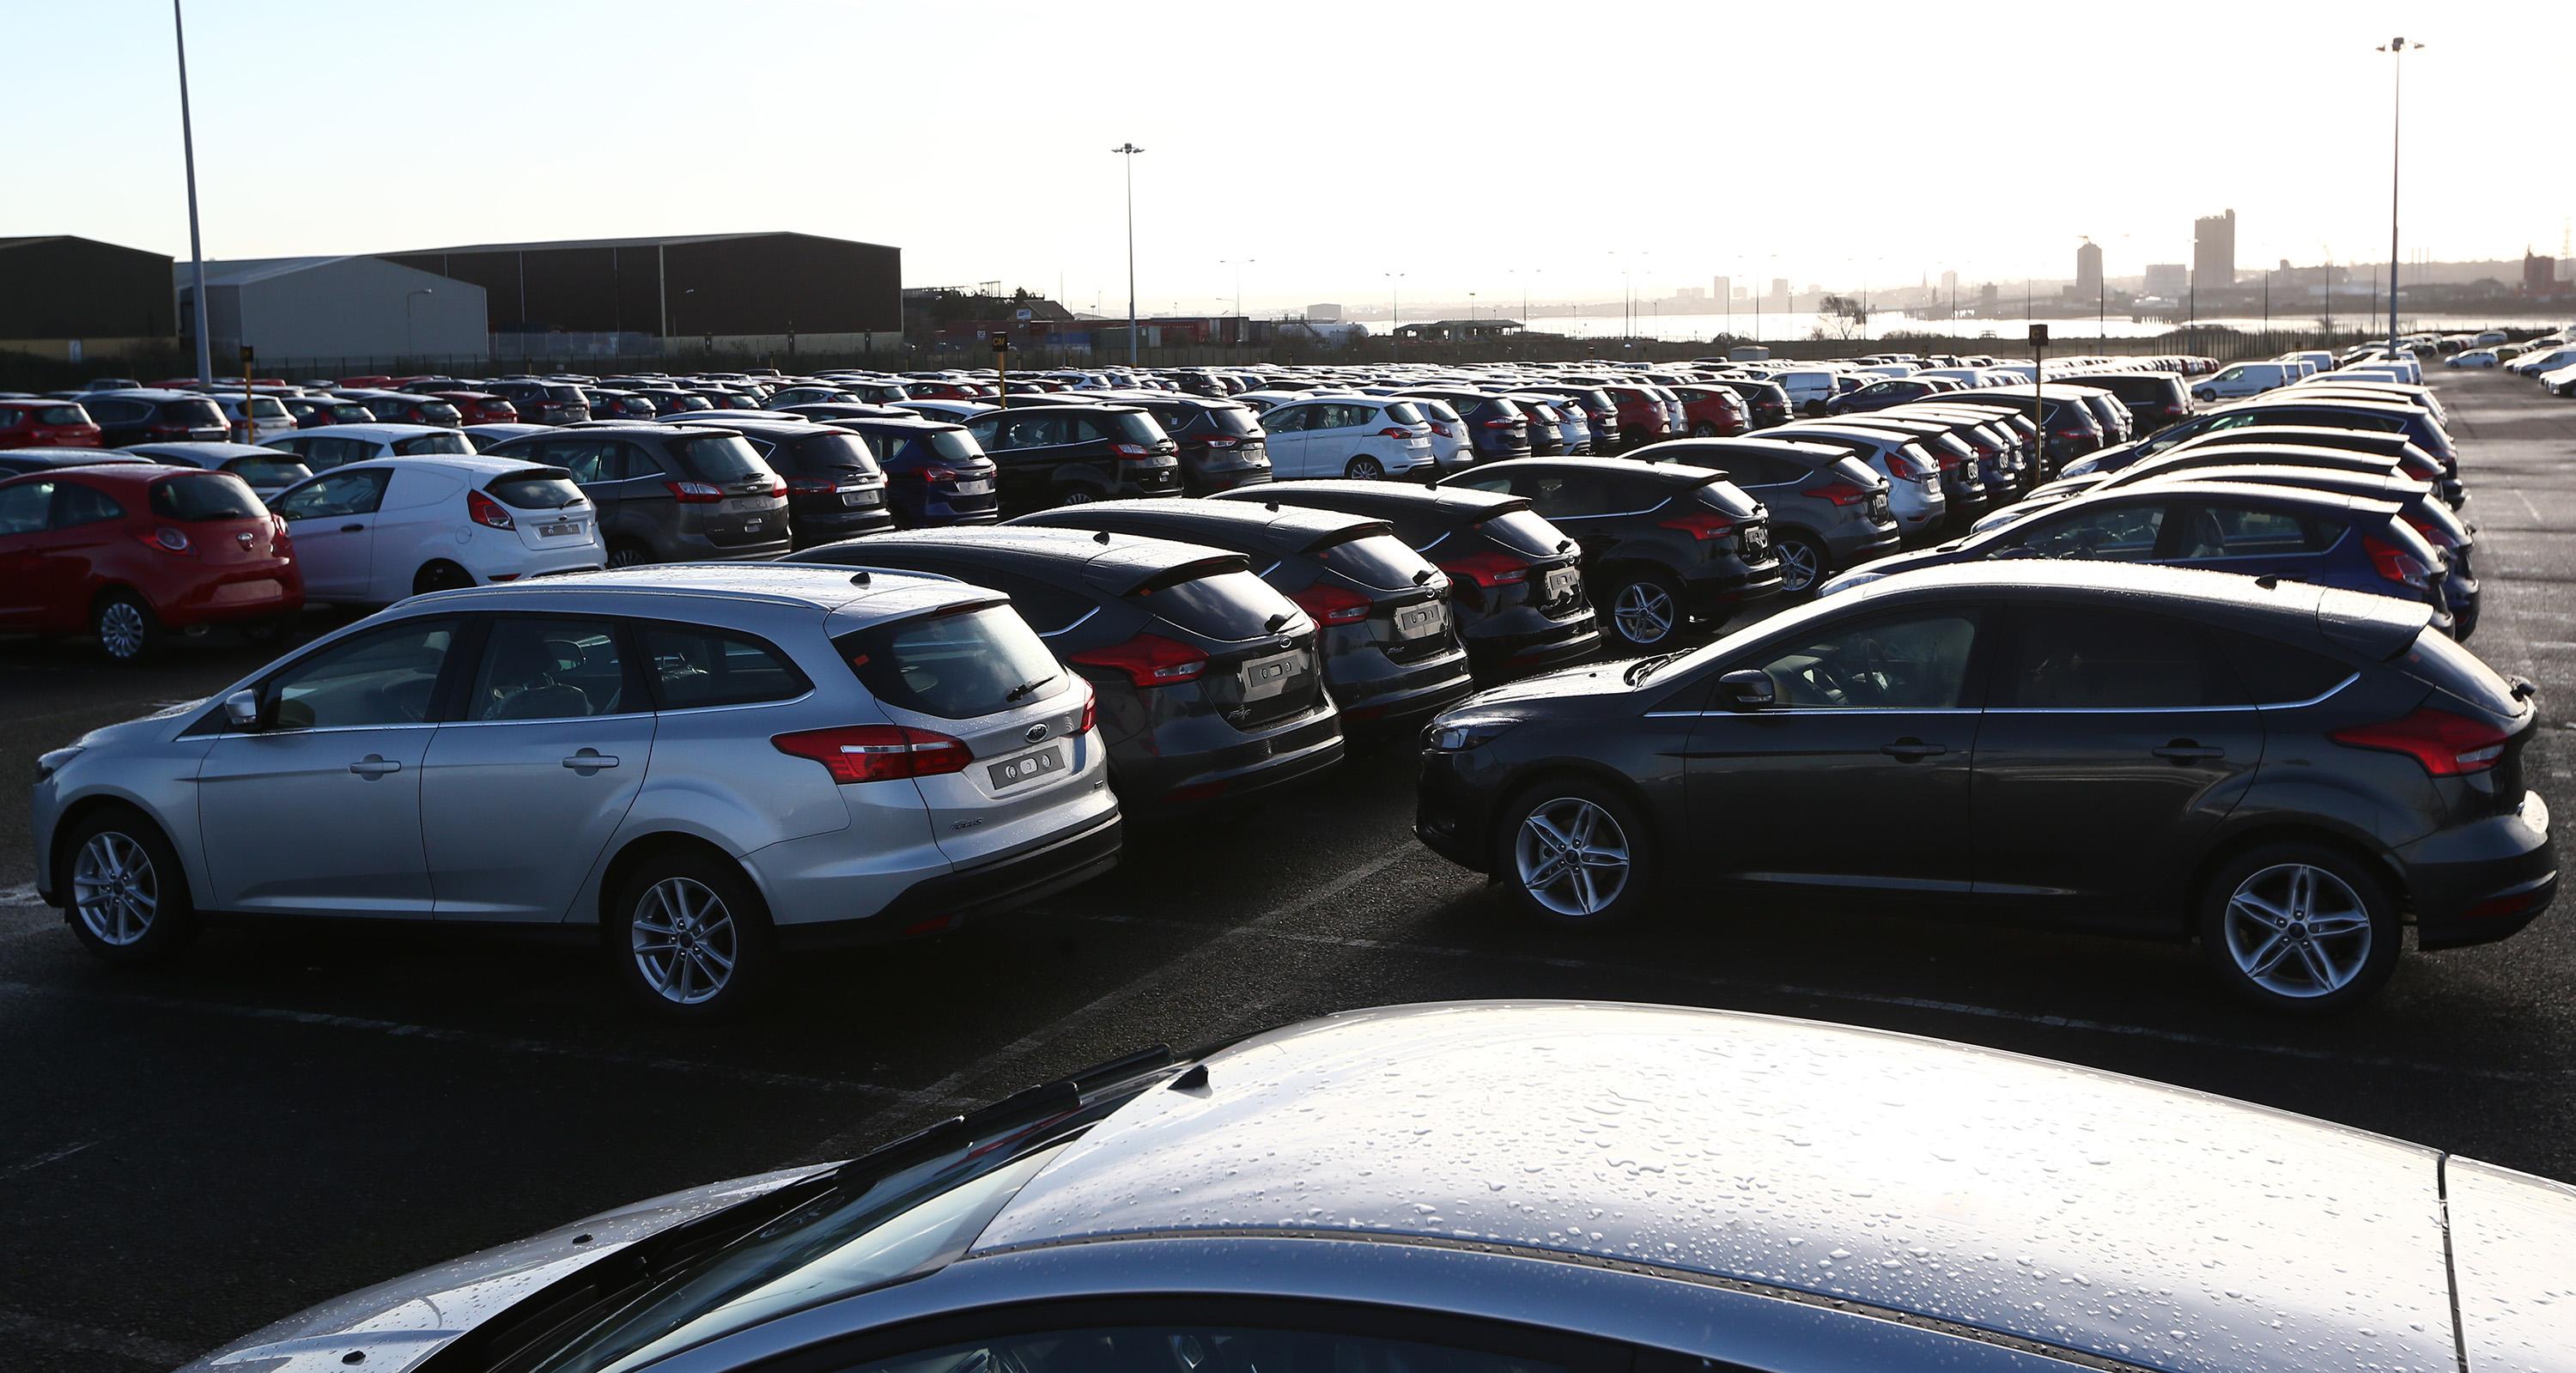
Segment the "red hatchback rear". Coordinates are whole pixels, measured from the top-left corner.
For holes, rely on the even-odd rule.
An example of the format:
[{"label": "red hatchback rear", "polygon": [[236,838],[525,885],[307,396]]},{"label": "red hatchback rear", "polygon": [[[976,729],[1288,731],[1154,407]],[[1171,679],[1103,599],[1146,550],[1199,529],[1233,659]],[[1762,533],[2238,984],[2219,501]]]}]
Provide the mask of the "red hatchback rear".
[{"label": "red hatchback rear", "polygon": [[491,393],[463,390],[442,390],[429,393],[432,398],[445,401],[454,406],[464,425],[517,422],[520,418],[518,410],[511,401]]},{"label": "red hatchback rear", "polygon": [[78,403],[59,399],[0,400],[0,449],[42,446],[93,447],[100,444],[101,429]]},{"label": "red hatchback rear", "polygon": [[191,632],[208,625],[272,620],[300,611],[305,596],[284,523],[265,509],[248,485],[232,474],[154,465],[133,464],[57,469],[0,482],[0,630],[59,635],[93,633],[110,659],[140,661],[172,631]]}]

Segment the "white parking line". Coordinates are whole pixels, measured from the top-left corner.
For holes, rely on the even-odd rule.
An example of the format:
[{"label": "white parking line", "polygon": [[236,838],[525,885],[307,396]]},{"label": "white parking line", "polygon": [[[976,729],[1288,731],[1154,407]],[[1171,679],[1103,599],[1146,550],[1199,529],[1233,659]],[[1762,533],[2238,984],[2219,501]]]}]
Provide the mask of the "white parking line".
[{"label": "white parking line", "polygon": [[903,1106],[953,1105],[937,1093],[909,1090],[849,1079],[780,1072],[738,1065],[630,1053],[618,1050],[491,1033],[285,1008],[212,1002],[150,993],[69,988],[14,981],[0,981],[0,997],[57,997],[91,999],[186,1013],[370,1033],[390,1037],[529,1056],[561,1058],[611,1066],[713,1076],[735,1082],[866,1098]]},{"label": "white parking line", "polygon": [[[2098,1034],[2299,1059],[2522,1084],[2563,1083],[2576,1079],[2576,1069],[2528,1070],[2407,1059],[2229,1039],[2219,1036],[1903,995],[1760,981],[1589,959],[1291,931],[1259,931],[1260,937],[1297,943],[1468,960],[1482,960],[1633,977],[1642,973],[1733,991],[1919,1010]],[[1100,914],[1074,917],[1087,921],[1133,925],[1186,925],[1152,918]]]}]

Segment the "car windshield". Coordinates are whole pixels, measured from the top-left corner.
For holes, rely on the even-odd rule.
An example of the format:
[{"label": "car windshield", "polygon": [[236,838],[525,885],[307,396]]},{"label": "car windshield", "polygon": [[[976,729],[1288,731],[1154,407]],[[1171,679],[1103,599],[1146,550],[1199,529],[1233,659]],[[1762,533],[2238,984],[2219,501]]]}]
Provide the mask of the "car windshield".
[{"label": "car windshield", "polygon": [[723,434],[669,442],[669,447],[690,475],[701,481],[718,484],[742,481],[770,471],[747,441],[739,435]]},{"label": "car windshield", "polygon": [[248,519],[267,513],[247,483],[234,475],[213,472],[178,476],[153,485],[148,496],[152,513],[159,518],[182,522]]},{"label": "car windshield", "polygon": [[459,430],[415,436],[397,441],[390,446],[394,454],[404,456],[449,454],[468,455],[476,452],[470,439]]},{"label": "car windshield", "polygon": [[227,422],[224,414],[214,402],[205,400],[167,402],[162,408],[161,418],[164,423],[194,427],[224,427]]},{"label": "car windshield", "polygon": [[303,480],[313,474],[304,464],[288,457],[281,456],[276,458],[246,457],[226,463],[224,469],[257,486],[263,485],[281,487]]},{"label": "car windshield", "polygon": [[887,705],[950,719],[970,719],[1013,709],[1061,676],[1059,665],[1040,638],[1015,611],[998,605],[957,612],[917,616],[843,636],[834,645],[870,692]]},{"label": "car windshield", "polygon": [[829,432],[783,444],[773,451],[773,467],[785,466],[804,474],[872,473],[877,470],[876,460],[877,449],[858,435],[844,432]]},{"label": "car windshield", "polygon": [[1391,424],[1410,425],[1421,424],[1425,422],[1422,412],[1409,402],[1397,401],[1387,405],[1383,415]]},{"label": "car windshield", "polygon": [[421,423],[444,425],[461,423],[461,414],[455,406],[445,401],[431,401],[420,404],[415,411]]},{"label": "car windshield", "polygon": [[1207,428],[1220,435],[1244,436],[1259,433],[1260,427],[1251,412],[1240,406],[1229,405],[1205,410]]},{"label": "car windshield", "polygon": [[491,495],[506,505],[523,510],[553,510],[583,503],[586,499],[580,488],[566,475],[559,471],[533,469],[496,478],[486,488]]},{"label": "car windshield", "polygon": [[915,436],[913,446],[935,459],[951,462],[975,462],[984,459],[982,451],[970,434],[961,428],[939,430]]}]

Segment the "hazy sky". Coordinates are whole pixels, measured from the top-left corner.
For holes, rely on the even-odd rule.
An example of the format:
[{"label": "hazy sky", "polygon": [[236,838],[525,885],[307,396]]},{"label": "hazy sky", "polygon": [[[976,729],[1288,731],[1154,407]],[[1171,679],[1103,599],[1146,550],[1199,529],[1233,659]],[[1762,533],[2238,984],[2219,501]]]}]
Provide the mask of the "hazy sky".
[{"label": "hazy sky", "polygon": [[[1249,309],[1383,301],[1393,271],[1408,298],[1616,297],[1625,267],[1641,294],[1732,276],[1905,284],[1955,268],[1967,282],[2069,275],[2080,234],[2102,241],[2113,276],[2188,257],[2191,217],[2236,208],[2240,265],[2386,258],[2391,59],[2372,50],[2398,32],[2430,46],[2406,57],[2406,249],[2454,259],[2555,251],[2576,201],[2576,158],[2556,117],[2524,133],[2511,114],[2576,100],[2576,10],[2558,3],[1904,4],[1424,3],[893,3],[889,0],[528,0],[410,5],[192,0],[188,28],[206,252],[215,257],[373,251],[494,240],[784,229],[900,245],[911,286],[1000,281],[1124,309],[1120,142],[1134,140],[1141,307],[1220,309],[1240,286]],[[0,142],[16,154],[0,198],[0,234],[67,232],[187,255],[169,5],[148,0],[0,0],[11,65]]]}]

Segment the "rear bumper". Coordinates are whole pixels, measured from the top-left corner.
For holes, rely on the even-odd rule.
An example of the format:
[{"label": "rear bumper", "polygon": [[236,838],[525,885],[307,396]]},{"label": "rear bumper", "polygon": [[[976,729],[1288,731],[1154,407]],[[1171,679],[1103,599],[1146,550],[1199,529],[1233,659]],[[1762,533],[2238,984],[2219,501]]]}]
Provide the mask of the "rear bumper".
[{"label": "rear bumper", "polygon": [[2559,879],[2546,802],[2535,792],[2527,792],[2516,812],[2444,830],[2395,851],[2417,924],[2419,948],[2430,950],[2493,942],[2517,933],[2545,910],[2554,898]]},{"label": "rear bumper", "polygon": [[1245,736],[1219,747],[1157,752],[1131,745],[1112,753],[1112,782],[1129,813],[1144,815],[1191,803],[1235,797],[1292,781],[1338,762],[1344,753],[1341,719],[1336,709],[1324,708],[1264,734]]},{"label": "rear bumper", "polygon": [[1462,652],[1409,667],[1399,674],[1351,684],[1332,683],[1328,672],[1328,684],[1340,706],[1346,727],[1383,727],[1401,724],[1431,714],[1475,689],[1466,654]]},{"label": "rear bumper", "polygon": [[1777,594],[1782,586],[1782,571],[1776,557],[1766,564],[1748,567],[1736,558],[1708,566],[1685,577],[1681,587],[1683,609],[1696,618],[1717,618],[1731,612],[1737,605]]},{"label": "rear bumper", "polygon": [[231,623],[297,611],[305,601],[300,576],[292,566],[281,563],[276,569],[234,576],[190,587],[184,595],[169,603],[152,605],[153,613],[165,626],[176,628],[195,625]]},{"label": "rear bumper", "polygon": [[949,931],[971,918],[1003,912],[1056,893],[1106,873],[1116,866],[1122,845],[1123,820],[1114,808],[1104,817],[975,864],[917,882],[870,917],[781,925],[775,931],[781,948],[796,949],[878,942]]},{"label": "rear bumper", "polygon": [[1575,618],[1548,622],[1545,630],[1521,633],[1471,634],[1466,640],[1471,665],[1478,678],[1521,673],[1566,664],[1590,655],[1599,647],[1601,639],[1595,614],[1588,609]]}]

